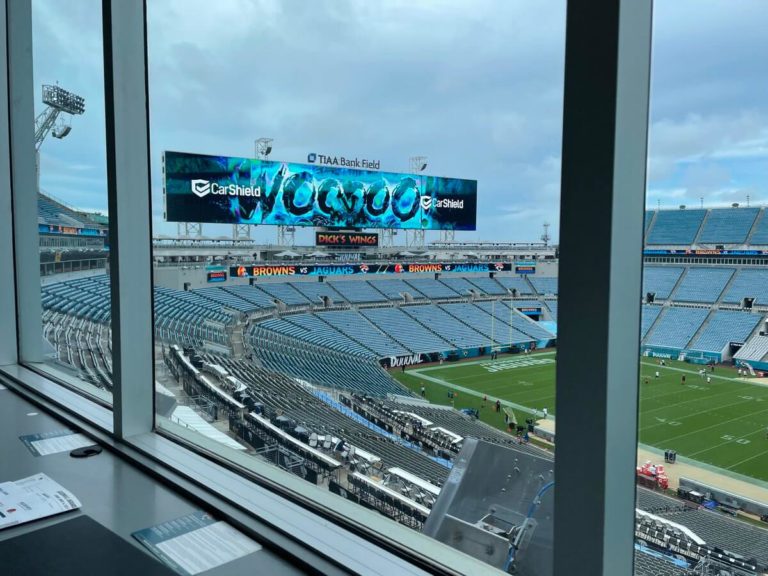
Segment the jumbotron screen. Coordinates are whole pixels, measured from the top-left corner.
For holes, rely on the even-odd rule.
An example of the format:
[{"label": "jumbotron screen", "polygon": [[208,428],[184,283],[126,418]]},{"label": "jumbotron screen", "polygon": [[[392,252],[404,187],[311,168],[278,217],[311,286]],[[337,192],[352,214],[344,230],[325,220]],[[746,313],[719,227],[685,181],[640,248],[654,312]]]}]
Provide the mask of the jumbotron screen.
[{"label": "jumbotron screen", "polygon": [[476,230],[477,180],[362,170],[351,168],[166,151],[164,155],[164,178],[165,220],[173,222],[201,222],[210,223],[363,228],[444,230]]}]

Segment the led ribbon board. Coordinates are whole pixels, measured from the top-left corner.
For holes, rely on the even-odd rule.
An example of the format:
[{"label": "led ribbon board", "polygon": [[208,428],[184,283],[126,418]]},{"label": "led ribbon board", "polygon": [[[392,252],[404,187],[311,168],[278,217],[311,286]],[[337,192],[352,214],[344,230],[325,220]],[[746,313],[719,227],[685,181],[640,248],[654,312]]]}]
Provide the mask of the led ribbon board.
[{"label": "led ribbon board", "polygon": [[289,264],[268,264],[235,266],[230,268],[230,277],[237,278],[245,278],[269,276],[328,276],[351,275],[396,274],[441,273],[451,272],[458,273],[474,273],[507,272],[512,271],[512,264],[499,262],[495,263],[482,263],[462,264],[431,262],[429,263],[346,264],[311,265]]},{"label": "led ribbon board", "polygon": [[204,155],[166,151],[164,155],[164,182],[165,220],[172,222],[192,222],[240,224],[392,229],[461,230],[472,231],[476,229],[477,181],[464,179],[362,170],[345,167],[325,166],[233,157]]}]

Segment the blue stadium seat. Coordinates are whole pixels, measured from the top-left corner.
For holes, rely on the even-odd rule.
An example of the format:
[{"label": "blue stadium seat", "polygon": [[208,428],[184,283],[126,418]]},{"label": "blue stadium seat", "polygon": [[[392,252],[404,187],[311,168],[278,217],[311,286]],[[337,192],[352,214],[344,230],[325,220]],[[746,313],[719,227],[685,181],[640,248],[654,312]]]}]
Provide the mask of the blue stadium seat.
[{"label": "blue stadium seat", "polygon": [[690,349],[720,353],[731,342],[744,343],[761,319],[760,315],[745,312],[728,310],[715,310],[701,333],[689,346]]},{"label": "blue stadium seat", "polygon": [[645,242],[650,245],[689,245],[693,244],[707,210],[662,210],[657,212],[655,222]]},{"label": "blue stadium seat", "polygon": [[716,301],[720,296],[723,290],[734,273],[734,269],[726,268],[689,268],[685,276],[680,283],[672,298],[674,301],[687,302],[696,302],[711,303]]},{"label": "blue stadium seat", "polygon": [[685,349],[687,345],[701,326],[709,313],[709,309],[677,307],[671,307],[665,309],[655,325],[654,329],[648,337],[645,343],[646,345],[666,347],[676,349]]},{"label": "blue stadium seat", "polygon": [[726,209],[713,209],[709,211],[698,240],[698,244],[743,244],[746,240],[749,232],[759,212],[760,208],[730,208]]}]

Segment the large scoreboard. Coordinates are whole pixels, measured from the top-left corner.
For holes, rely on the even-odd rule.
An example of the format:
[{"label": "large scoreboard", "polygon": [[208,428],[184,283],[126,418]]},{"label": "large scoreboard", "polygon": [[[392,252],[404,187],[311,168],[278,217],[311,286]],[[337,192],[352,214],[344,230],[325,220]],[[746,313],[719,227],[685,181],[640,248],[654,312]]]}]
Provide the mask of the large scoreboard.
[{"label": "large scoreboard", "polygon": [[373,228],[384,229],[463,230],[470,231],[476,230],[477,181],[464,179],[357,169],[236,157],[206,155],[165,151],[163,164],[164,180],[165,220],[176,222],[192,222],[325,227],[355,229]]}]

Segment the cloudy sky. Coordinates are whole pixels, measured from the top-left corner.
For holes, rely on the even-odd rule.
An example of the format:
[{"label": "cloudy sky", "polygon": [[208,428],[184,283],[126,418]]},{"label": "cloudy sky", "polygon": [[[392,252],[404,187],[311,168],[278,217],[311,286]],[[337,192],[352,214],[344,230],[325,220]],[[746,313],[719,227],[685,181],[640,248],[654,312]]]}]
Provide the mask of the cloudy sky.
[{"label": "cloudy sky", "polygon": [[[431,174],[478,179],[478,232],[457,233],[457,240],[536,241],[548,221],[556,241],[559,205],[565,2],[512,0],[149,0],[149,54],[154,233],[175,234],[175,224],[163,223],[160,160],[163,149],[251,157],[256,137],[274,137],[273,160],[302,161],[312,152],[380,159],[384,170],[407,170],[409,156],[427,155]],[[768,4],[765,0],[656,0],[655,13],[648,196],[648,207],[714,206],[738,203],[768,204]],[[73,120],[73,130],[66,140],[47,139],[41,150],[41,186],[48,194],[81,208],[106,211],[103,72],[99,0],[34,0],[35,86],[55,82],[86,97],[86,114]],[[259,240],[275,241],[275,229],[260,226],[253,235]],[[205,235],[229,234],[229,227],[206,225]],[[309,244],[309,230],[296,238]]]}]

